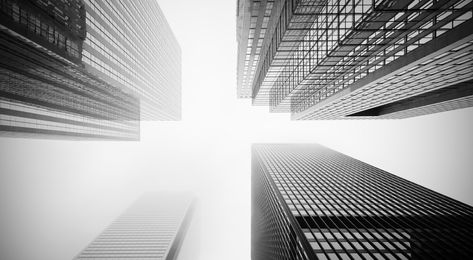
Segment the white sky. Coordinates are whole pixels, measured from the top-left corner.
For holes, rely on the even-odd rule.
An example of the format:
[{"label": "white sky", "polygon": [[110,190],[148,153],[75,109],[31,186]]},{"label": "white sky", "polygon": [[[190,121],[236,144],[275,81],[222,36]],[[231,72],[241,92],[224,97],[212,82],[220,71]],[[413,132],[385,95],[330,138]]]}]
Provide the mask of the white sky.
[{"label": "white sky", "polygon": [[250,100],[236,100],[236,45],[235,16],[236,4],[234,0],[158,0],[181,45],[183,58],[183,122],[143,122],[141,126],[141,142],[87,142],[0,138],[0,259],[17,260],[56,260],[71,259],[143,192],[151,190],[194,190],[200,198],[201,210],[189,236],[192,243],[185,243],[182,259],[236,259],[249,259],[250,247],[250,144],[254,142],[314,142],[319,143],[472,205],[471,178],[473,146],[472,131],[473,108],[403,120],[325,121],[290,121],[288,114],[269,114],[266,108],[252,107]]}]

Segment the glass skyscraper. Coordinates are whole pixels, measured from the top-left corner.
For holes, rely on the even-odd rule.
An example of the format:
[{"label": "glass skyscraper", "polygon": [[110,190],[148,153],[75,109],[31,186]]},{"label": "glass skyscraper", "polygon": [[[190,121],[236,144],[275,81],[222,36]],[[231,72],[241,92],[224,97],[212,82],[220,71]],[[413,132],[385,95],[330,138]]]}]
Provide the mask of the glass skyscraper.
[{"label": "glass skyscraper", "polygon": [[2,134],[23,136],[37,136],[71,138],[90,138],[132,140],[139,140],[139,100],[132,94],[98,78],[83,68],[81,61],[83,44],[86,34],[85,22],[86,16],[84,4],[79,0],[65,2],[57,1],[23,1],[1,0],[0,7],[2,18],[0,25],[0,130]]},{"label": "glass skyscraper", "polygon": [[171,193],[147,193],[140,198],[108,227],[74,259],[155,259],[171,260],[176,259],[188,228],[191,221],[194,208],[194,200],[189,196],[185,194]]},{"label": "glass skyscraper", "polygon": [[473,106],[472,69],[473,63],[472,0],[439,1],[425,0],[414,1],[330,0],[289,0],[273,1],[239,0],[237,13],[238,63],[237,81],[239,97],[252,99],[254,105],[269,106],[271,112],[290,112],[293,120],[357,118],[403,118]]},{"label": "glass skyscraper", "polygon": [[86,0],[56,1],[34,0],[30,1],[0,0],[1,19],[0,28],[0,131],[3,135],[63,138],[86,138],[128,140],[139,140],[140,120],[181,120],[181,57],[180,48],[156,1],[102,1]]},{"label": "glass skyscraper", "polygon": [[275,0],[263,1],[253,1],[239,0],[237,10],[237,30],[238,52],[237,77],[237,98],[252,98],[252,91],[253,81],[257,64],[259,60],[264,38],[267,32],[270,17],[273,11],[274,4]]},{"label": "glass skyscraper", "polygon": [[141,106],[141,120],[181,120],[181,49],[157,2],[153,0],[126,1],[102,0],[85,0],[87,34],[83,47],[83,60],[85,68],[107,81],[121,88],[130,90],[140,98]]},{"label": "glass skyscraper", "polygon": [[254,144],[252,150],[252,259],[469,259],[473,253],[473,207],[467,205],[387,172],[340,153],[316,144]]}]

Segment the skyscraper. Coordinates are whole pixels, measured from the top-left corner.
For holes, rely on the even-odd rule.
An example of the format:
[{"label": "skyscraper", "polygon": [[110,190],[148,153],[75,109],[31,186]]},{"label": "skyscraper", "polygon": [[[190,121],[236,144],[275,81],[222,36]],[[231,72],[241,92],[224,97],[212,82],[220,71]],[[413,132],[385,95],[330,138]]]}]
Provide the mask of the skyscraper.
[{"label": "skyscraper", "polygon": [[237,76],[237,96],[240,98],[251,98],[253,82],[256,66],[258,63],[263,43],[268,27],[269,21],[274,5],[274,0],[264,1],[254,1],[238,0],[237,7],[237,31],[238,53]]},{"label": "skyscraper", "polygon": [[467,205],[382,170],[322,146],[313,144],[253,144],[252,157],[252,259],[468,259],[472,256],[473,207]]},{"label": "skyscraper", "polygon": [[140,98],[141,106],[141,120],[181,120],[181,49],[157,2],[158,1],[117,1],[107,0],[103,1],[91,0],[85,0],[87,35],[84,42],[83,51],[83,60],[86,69],[114,85],[130,90]]},{"label": "skyscraper", "polygon": [[326,0],[289,0],[273,1],[239,0],[237,15],[239,47],[237,80],[239,97],[251,97],[254,105],[269,106],[271,112],[290,112],[293,120],[356,118],[404,118],[472,106],[473,94],[473,59],[472,0],[438,1],[422,0],[418,1]]},{"label": "skyscraper", "polygon": [[181,120],[181,57],[180,48],[156,1],[101,1],[87,0],[55,1],[33,0],[29,1],[0,0],[1,17],[0,30],[0,134],[72,138],[87,138],[133,140],[139,139],[139,120]]},{"label": "skyscraper", "polygon": [[79,0],[64,2],[1,0],[0,5],[2,16],[0,24],[0,130],[1,134],[24,136],[40,136],[68,138],[89,138],[134,140],[139,139],[139,100],[128,91],[122,90],[96,77],[83,68],[81,63],[83,42],[86,36],[85,24],[86,16],[83,3]]},{"label": "skyscraper", "polygon": [[178,255],[180,247],[185,237],[186,232],[191,221],[195,203],[192,198],[187,195],[178,193],[147,193],[139,199],[107,228],[74,259],[164,259],[168,260],[175,259]]}]

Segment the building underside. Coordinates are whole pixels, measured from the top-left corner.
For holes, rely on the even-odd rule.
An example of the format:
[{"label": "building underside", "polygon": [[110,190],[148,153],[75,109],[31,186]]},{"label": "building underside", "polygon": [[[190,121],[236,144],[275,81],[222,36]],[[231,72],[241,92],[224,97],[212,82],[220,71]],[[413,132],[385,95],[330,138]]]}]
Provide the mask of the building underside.
[{"label": "building underside", "polygon": [[471,106],[470,82],[473,78],[473,57],[472,52],[473,38],[472,1],[434,1],[430,0],[408,1],[403,0],[391,1],[351,0],[340,1],[318,0],[305,1],[297,0],[275,1],[260,53],[252,81],[252,105],[269,106],[271,112],[290,112],[292,119],[299,120],[352,118],[402,118],[456,109]]}]

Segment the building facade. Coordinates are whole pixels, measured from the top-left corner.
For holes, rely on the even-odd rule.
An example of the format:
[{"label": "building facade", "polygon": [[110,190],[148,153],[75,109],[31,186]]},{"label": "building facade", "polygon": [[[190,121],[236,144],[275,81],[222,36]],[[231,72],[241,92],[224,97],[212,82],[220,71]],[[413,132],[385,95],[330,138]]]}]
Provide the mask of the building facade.
[{"label": "building facade", "polygon": [[192,218],[195,203],[191,197],[187,195],[178,193],[147,193],[140,198],[108,227],[74,259],[156,259],[171,260],[176,259]]},{"label": "building facade", "polygon": [[0,0],[0,9],[2,16],[0,23],[0,134],[23,137],[80,138],[127,140],[140,140],[140,120],[181,120],[181,55],[180,48],[156,1],[115,1],[73,0],[69,1],[21,0]]},{"label": "building facade", "polygon": [[85,23],[86,19],[84,4],[78,0],[66,2],[62,1],[22,1],[2,0],[0,8],[2,15],[0,35],[0,131],[3,135],[23,136],[36,136],[70,138],[89,138],[131,140],[139,140],[139,100],[129,92],[120,89],[96,77],[83,68],[81,64],[83,43],[86,37]]},{"label": "building facade", "polygon": [[252,153],[252,259],[468,259],[473,253],[471,232],[473,232],[473,207],[467,205],[382,170],[322,146],[313,144],[254,144]]},{"label": "building facade", "polygon": [[139,97],[141,105],[140,115],[142,120],[153,120],[172,121],[181,119],[181,49],[157,2],[145,0],[136,1],[90,0],[84,0],[86,13],[86,26],[87,34],[83,46],[83,61],[85,68],[106,81],[121,88],[130,90]]},{"label": "building facade", "polygon": [[238,52],[237,75],[237,98],[252,98],[252,93],[253,79],[260,55],[266,33],[275,2],[274,0],[264,1],[255,1],[237,0],[237,32]]},{"label": "building facade", "polygon": [[[251,97],[254,105],[269,106],[271,112],[290,112],[293,120],[357,118],[404,118],[472,106],[473,55],[472,10],[472,0],[438,1],[422,0],[418,1],[326,0],[284,0],[272,2],[267,24],[260,25],[261,16],[256,16],[259,7],[268,5],[270,1],[238,0],[238,70],[237,77],[239,97]],[[257,54],[250,47],[256,38],[260,47]],[[265,25],[264,35],[256,33]]]}]

